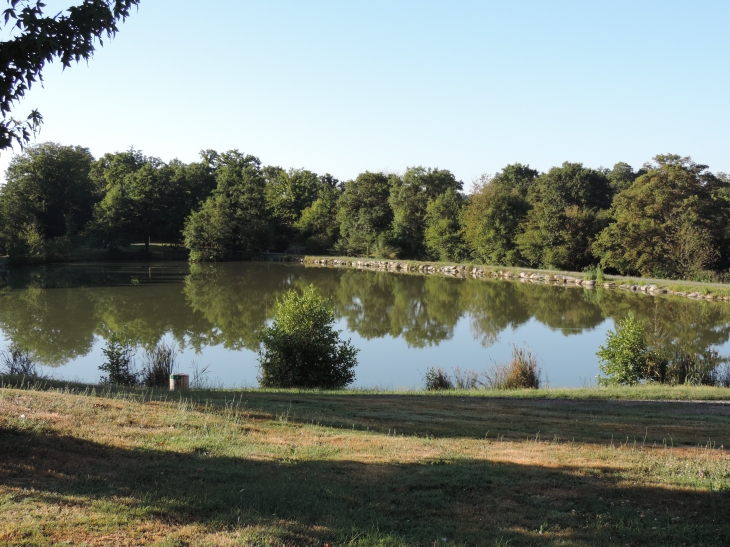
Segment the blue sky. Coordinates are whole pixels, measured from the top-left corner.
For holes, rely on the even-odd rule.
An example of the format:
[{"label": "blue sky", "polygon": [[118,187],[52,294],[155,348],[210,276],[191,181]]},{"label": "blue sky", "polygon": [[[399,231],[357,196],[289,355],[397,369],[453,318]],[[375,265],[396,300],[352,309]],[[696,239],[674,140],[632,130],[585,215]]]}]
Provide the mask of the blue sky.
[{"label": "blue sky", "polygon": [[[91,61],[62,72],[59,65],[46,68],[44,87],[37,86],[15,107],[16,116],[38,107],[46,120],[39,139],[86,146],[96,155],[133,147],[163,159],[196,160],[200,149],[238,149],[259,156],[264,163],[329,172],[344,181],[365,170],[401,171],[412,165],[448,168],[468,185],[479,173],[493,173],[509,163],[521,162],[543,171],[569,160],[596,167],[625,161],[637,167],[659,153],[687,154],[716,171],[730,172],[730,85],[730,1],[656,1],[420,1],[142,0],[139,10],[123,26],[115,39],[102,46]],[[62,9],[73,2],[48,0],[49,11]],[[0,164],[4,170],[11,153],[2,152]]]}]

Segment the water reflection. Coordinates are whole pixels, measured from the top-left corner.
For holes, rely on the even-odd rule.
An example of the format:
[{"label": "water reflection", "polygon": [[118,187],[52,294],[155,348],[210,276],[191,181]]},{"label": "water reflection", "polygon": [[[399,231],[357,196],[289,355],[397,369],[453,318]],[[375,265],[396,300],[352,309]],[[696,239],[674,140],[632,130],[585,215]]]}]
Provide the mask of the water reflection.
[{"label": "water reflection", "polygon": [[468,325],[475,343],[488,348],[498,343],[504,331],[522,328],[535,322],[551,330],[556,343],[564,344],[566,356],[570,353],[571,339],[601,325],[607,318],[617,320],[632,311],[646,324],[649,335],[659,343],[699,351],[725,344],[730,338],[730,306],[721,303],[666,297],[659,298],[617,291],[591,290],[492,280],[455,279],[437,276],[429,277],[344,269],[312,268],[274,263],[248,263],[193,265],[168,263],[164,265],[81,264],[0,272],[0,327],[7,342],[29,350],[39,362],[54,366],[66,364],[90,352],[96,340],[116,331],[142,347],[150,348],[165,336],[173,337],[181,347],[204,353],[212,346],[238,351],[257,350],[257,331],[271,316],[274,302],[286,289],[313,284],[334,302],[337,315],[348,329],[368,344],[378,344],[379,339],[390,337],[403,340],[410,349],[435,347],[452,339],[460,325]]}]

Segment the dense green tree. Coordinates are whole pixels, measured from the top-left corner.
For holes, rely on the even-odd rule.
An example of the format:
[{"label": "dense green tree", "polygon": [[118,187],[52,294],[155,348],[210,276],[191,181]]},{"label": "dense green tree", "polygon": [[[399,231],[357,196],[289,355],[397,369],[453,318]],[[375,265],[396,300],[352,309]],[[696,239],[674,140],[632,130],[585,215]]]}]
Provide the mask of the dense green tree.
[{"label": "dense green tree", "polygon": [[77,146],[64,146],[54,143],[45,143],[29,147],[12,159],[6,174],[6,184],[0,188],[0,248],[6,249],[12,261],[41,261],[55,257],[51,251],[53,247],[68,247],[71,241],[61,242],[61,238],[67,238],[77,234],[91,218],[93,207],[98,198],[94,185],[88,175],[93,159],[88,149]]},{"label": "dense green tree", "polygon": [[192,213],[184,227],[184,241],[193,261],[208,261],[250,257],[254,253],[268,249],[269,235],[269,220],[264,193],[266,182],[262,173],[259,159],[251,155],[245,155],[234,149],[216,157],[214,162],[216,167],[215,176],[217,187],[207,199],[199,210]]},{"label": "dense green tree", "polygon": [[449,190],[459,191],[463,188],[463,184],[455,179],[454,175],[447,170],[443,170],[419,167],[410,167],[402,177],[390,176],[390,193],[388,201],[393,211],[392,240],[397,250],[398,256],[404,258],[425,258],[427,254],[424,238],[426,226],[426,209],[430,202]]},{"label": "dense green tree", "polygon": [[624,162],[619,162],[606,174],[611,188],[612,194],[615,195],[629,188],[637,178],[647,172],[643,168],[636,172],[633,169],[630,165]]},{"label": "dense green tree", "polygon": [[299,240],[303,244],[305,252],[316,253],[323,253],[335,247],[339,234],[339,225],[337,221],[337,215],[338,201],[343,191],[335,184],[321,184],[319,191],[319,197],[308,207],[303,210],[301,216],[294,226],[297,231]]},{"label": "dense green tree", "polygon": [[464,237],[470,252],[477,259],[488,264],[514,266],[523,262],[516,245],[516,238],[520,231],[522,223],[531,207],[526,196],[537,178],[538,172],[520,164],[514,164],[507,166],[493,178],[483,175],[477,183],[474,191],[470,197],[463,217]]},{"label": "dense green tree", "polygon": [[707,171],[707,166],[695,164],[690,158],[673,155],[660,155],[655,157],[655,163],[627,189],[615,196],[612,212],[614,222],[600,233],[594,246],[594,253],[600,257],[602,265],[628,275],[636,274],[689,279],[708,269],[727,268],[728,228],[730,221],[729,183]]},{"label": "dense green tree", "polygon": [[349,255],[368,255],[381,251],[385,245],[393,218],[393,213],[388,201],[390,190],[389,177],[382,173],[365,172],[361,174],[354,180],[346,182],[343,194],[339,200],[337,218],[340,228],[340,239],[337,247],[339,251]]},{"label": "dense green tree", "polygon": [[427,254],[431,259],[442,261],[462,261],[467,254],[460,220],[464,205],[464,198],[452,188],[430,201],[426,209],[424,242]]},{"label": "dense green tree", "polygon": [[212,168],[206,161],[187,165],[175,159],[169,165],[156,158],[146,157],[140,151],[131,150],[121,153],[107,154],[95,163],[92,169],[92,179],[103,189],[104,197],[95,207],[94,220],[90,228],[97,244],[103,247],[115,247],[126,246],[134,242],[144,242],[147,251],[151,240],[168,243],[180,244],[186,219],[212,191],[214,184]]},{"label": "dense green tree", "polygon": [[594,259],[591,250],[594,237],[606,223],[605,210],[611,205],[611,191],[606,174],[602,171],[586,168],[582,164],[565,162],[561,167],[554,167],[547,173],[540,175],[529,191],[528,198],[532,206],[524,222],[522,231],[516,238],[517,248],[527,264],[534,267],[544,267],[577,270],[590,264]]},{"label": "dense green tree", "polygon": [[4,12],[4,29],[9,37],[0,43],[0,54],[2,73],[0,80],[0,110],[3,118],[0,122],[0,149],[8,148],[15,142],[22,146],[29,141],[31,133],[36,132],[43,119],[36,109],[24,121],[8,118],[12,105],[25,95],[35,81],[42,81],[42,71],[46,64],[58,59],[64,67],[70,67],[73,61],[88,60],[93,54],[97,39],[100,44],[103,37],[113,37],[118,30],[117,23],[129,16],[131,7],[139,4],[139,0],[85,0],[79,5],[70,7],[63,12],[48,16],[43,12],[47,5],[40,1],[8,0],[9,7]]}]

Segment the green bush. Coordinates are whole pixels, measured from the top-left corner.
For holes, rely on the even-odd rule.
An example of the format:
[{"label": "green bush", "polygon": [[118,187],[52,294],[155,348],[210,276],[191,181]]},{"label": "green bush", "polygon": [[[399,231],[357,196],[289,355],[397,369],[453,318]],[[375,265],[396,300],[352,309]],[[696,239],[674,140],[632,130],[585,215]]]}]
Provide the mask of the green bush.
[{"label": "green bush", "polygon": [[601,361],[599,368],[607,377],[598,378],[599,384],[605,385],[620,384],[634,385],[646,377],[648,350],[644,334],[644,326],[630,313],[626,318],[618,323],[615,332],[608,330],[606,346],[600,346],[597,355]]},{"label": "green bush", "polygon": [[454,386],[452,381],[448,374],[443,369],[431,367],[426,371],[425,378],[426,389],[430,391],[453,389]]},{"label": "green bush", "polygon": [[537,359],[529,348],[521,348],[513,344],[513,354],[512,359],[508,364],[495,365],[491,371],[485,373],[486,385],[492,389],[539,389],[540,385],[540,369],[537,363]]},{"label": "green bush", "polygon": [[133,348],[127,343],[121,340],[116,334],[112,334],[108,340],[106,346],[102,351],[106,357],[106,361],[98,368],[108,374],[101,379],[102,383],[108,384],[132,386],[138,383],[133,361]]},{"label": "green bush", "polygon": [[314,287],[310,285],[301,293],[291,289],[276,303],[273,324],[263,330],[259,355],[260,374],[258,379],[262,387],[292,387],[333,389],[345,387],[354,380],[354,368],[357,363],[356,356],[359,350],[353,347],[350,341],[340,341],[339,332],[334,330],[334,312],[331,303],[317,293]]}]

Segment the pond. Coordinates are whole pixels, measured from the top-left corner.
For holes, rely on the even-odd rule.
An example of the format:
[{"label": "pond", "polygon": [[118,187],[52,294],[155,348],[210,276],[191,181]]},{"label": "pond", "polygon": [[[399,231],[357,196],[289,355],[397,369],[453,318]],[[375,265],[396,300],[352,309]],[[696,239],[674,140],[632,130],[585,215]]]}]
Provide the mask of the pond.
[{"label": "pond", "polygon": [[420,388],[429,366],[485,372],[494,364],[508,362],[514,344],[531,347],[542,369],[542,379],[555,387],[592,385],[599,371],[596,351],[616,322],[632,310],[645,324],[650,338],[666,345],[700,351],[715,348],[730,354],[730,304],[598,289],[546,285],[490,279],[467,279],[260,262],[193,265],[170,262],[153,264],[85,263],[0,271],[0,351],[14,345],[30,352],[47,373],[57,378],[93,382],[99,381],[105,341],[114,331],[136,344],[138,364],[144,351],[162,340],[177,345],[180,373],[209,365],[207,382],[228,387],[257,386],[257,330],[270,319],[276,298],[288,289],[312,284],[334,303],[338,329],[360,349],[355,386],[367,388]]}]

